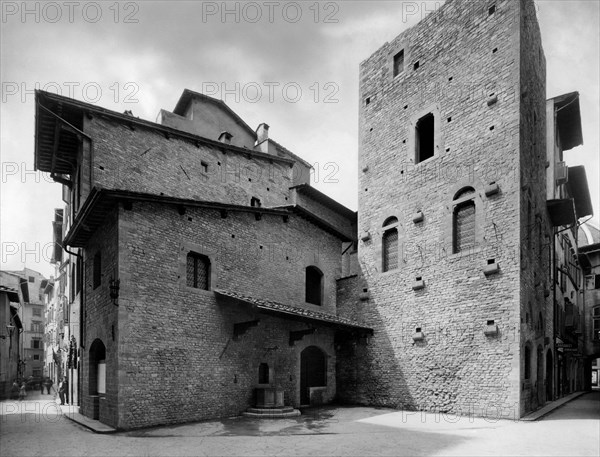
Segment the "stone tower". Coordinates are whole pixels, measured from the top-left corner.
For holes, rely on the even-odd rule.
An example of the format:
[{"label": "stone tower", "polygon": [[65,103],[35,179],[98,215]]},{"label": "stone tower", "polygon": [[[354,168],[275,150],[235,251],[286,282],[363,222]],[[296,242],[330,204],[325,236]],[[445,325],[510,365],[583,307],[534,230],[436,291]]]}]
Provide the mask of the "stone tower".
[{"label": "stone tower", "polygon": [[549,235],[545,205],[545,59],[533,0],[452,0],[378,50],[360,65],[359,252],[363,298],[357,310],[376,332],[368,344],[354,348],[357,361],[339,376],[347,400],[413,409],[499,417],[519,417],[532,408],[530,391],[543,381],[535,376],[528,339],[529,319],[545,319]]}]

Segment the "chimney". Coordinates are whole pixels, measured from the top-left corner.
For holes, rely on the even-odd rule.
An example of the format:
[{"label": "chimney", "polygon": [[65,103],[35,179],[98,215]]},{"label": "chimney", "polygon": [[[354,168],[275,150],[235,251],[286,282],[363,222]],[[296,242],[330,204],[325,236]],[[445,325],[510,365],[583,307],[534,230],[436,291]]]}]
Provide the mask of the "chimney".
[{"label": "chimney", "polygon": [[226,144],[231,144],[231,140],[233,136],[233,135],[226,131],[225,131],[221,133],[218,139],[218,141]]},{"label": "chimney", "polygon": [[268,132],[269,126],[265,123],[261,123],[256,130],[256,134],[257,138],[255,148],[264,153],[268,153]]}]

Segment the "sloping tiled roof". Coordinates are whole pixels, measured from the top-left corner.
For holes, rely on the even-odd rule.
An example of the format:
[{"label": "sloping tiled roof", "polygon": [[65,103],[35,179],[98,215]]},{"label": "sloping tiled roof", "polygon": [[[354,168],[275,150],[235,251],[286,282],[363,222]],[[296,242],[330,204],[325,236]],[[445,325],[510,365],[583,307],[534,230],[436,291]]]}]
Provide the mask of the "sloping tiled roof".
[{"label": "sloping tiled roof", "polygon": [[19,303],[19,299],[18,292],[16,289],[12,288],[2,285],[0,285],[0,292],[6,292],[9,298],[9,301],[17,303]]},{"label": "sloping tiled roof", "polygon": [[250,305],[257,310],[289,317],[290,318],[311,321],[326,325],[330,325],[347,328],[351,330],[359,330],[371,332],[372,334],[373,330],[349,319],[321,312],[313,311],[284,304],[268,300],[255,298],[242,295],[237,293],[218,289],[214,291],[216,294],[231,298]]}]

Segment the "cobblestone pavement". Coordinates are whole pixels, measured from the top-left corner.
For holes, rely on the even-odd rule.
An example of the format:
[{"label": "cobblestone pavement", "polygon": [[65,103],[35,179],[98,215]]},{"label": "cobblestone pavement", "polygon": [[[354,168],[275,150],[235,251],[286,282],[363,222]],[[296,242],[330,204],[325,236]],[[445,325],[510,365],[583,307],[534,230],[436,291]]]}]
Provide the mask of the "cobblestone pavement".
[{"label": "cobblestone pavement", "polygon": [[579,397],[536,422],[495,421],[473,418],[398,411],[384,408],[348,407],[329,407],[307,410],[301,417],[281,420],[234,418],[104,435],[96,434],[65,418],[51,396],[29,395],[27,402],[0,402],[0,456],[172,456],[184,455],[247,456],[334,456],[493,455],[600,456],[600,391]]}]

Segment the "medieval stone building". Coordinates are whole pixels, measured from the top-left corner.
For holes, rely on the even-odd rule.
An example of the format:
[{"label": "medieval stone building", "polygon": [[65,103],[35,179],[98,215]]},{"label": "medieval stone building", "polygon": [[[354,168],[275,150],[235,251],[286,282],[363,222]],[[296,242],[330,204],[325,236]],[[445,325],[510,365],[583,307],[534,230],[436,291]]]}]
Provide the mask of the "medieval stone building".
[{"label": "medieval stone building", "polygon": [[[557,395],[555,379],[556,311],[554,241],[559,231],[589,214],[584,187],[549,194],[547,183],[563,152],[547,152],[547,119],[555,131],[572,126],[547,118],[544,56],[532,0],[483,2],[449,0],[443,7],[384,46],[360,65],[359,214],[351,211],[309,185],[310,164],[269,137],[269,125],[261,124],[254,130],[221,101],[186,89],[172,112],[161,110],[157,124],[42,91],[36,93],[36,168],[50,173],[63,187],[66,202],[63,243],[80,269],[78,297],[79,394],[81,413],[121,429],[236,415],[273,394],[277,405],[312,405],[335,401],[498,417],[519,417]],[[551,353],[550,369],[542,364]]]},{"label": "medieval stone building", "polygon": [[[368,345],[351,352],[340,366],[338,393],[347,401],[462,414],[518,418],[556,396],[554,361],[556,300],[562,304],[562,293],[550,293],[554,288],[553,240],[560,227],[569,226],[576,232],[579,218],[592,214],[584,172],[578,187],[570,196],[564,179],[555,191],[554,177],[546,173],[562,164],[562,151],[578,145],[577,129],[581,133],[580,118],[568,112],[547,118],[545,60],[533,1],[447,1],[439,10],[379,49],[360,65],[359,260],[362,274],[345,287],[362,291],[364,300],[347,306],[376,332]],[[559,221],[549,218],[559,211],[569,216]],[[554,199],[559,208],[547,206],[547,199]],[[561,154],[554,154],[554,138]]]}]

